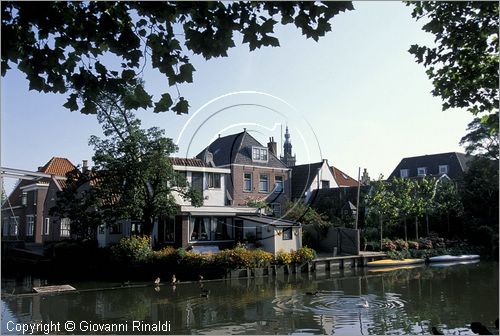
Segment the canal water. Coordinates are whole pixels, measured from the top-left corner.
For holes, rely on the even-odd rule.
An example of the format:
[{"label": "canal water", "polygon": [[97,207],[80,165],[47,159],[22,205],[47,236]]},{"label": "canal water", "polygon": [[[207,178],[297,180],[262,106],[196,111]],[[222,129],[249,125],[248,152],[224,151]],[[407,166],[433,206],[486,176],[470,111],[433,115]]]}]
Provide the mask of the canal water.
[{"label": "canal water", "polygon": [[[430,334],[433,326],[447,334],[471,335],[470,323],[477,320],[487,326],[493,333],[497,333],[494,322],[498,317],[499,277],[498,263],[482,261],[469,264],[448,264],[433,266],[424,265],[405,269],[368,269],[338,270],[327,273],[307,274],[294,274],[275,277],[206,281],[201,288],[199,283],[180,283],[174,286],[167,284],[155,288],[153,284],[133,284],[71,283],[79,292],[44,295],[22,294],[34,285],[51,284],[39,279],[2,279],[2,334],[15,333],[17,327],[39,325],[38,333],[43,334],[43,326],[52,328],[51,333],[101,334],[150,334],[157,330],[162,334],[291,334],[330,334],[353,335],[390,334]],[[65,329],[69,320],[73,323],[74,331]]]}]

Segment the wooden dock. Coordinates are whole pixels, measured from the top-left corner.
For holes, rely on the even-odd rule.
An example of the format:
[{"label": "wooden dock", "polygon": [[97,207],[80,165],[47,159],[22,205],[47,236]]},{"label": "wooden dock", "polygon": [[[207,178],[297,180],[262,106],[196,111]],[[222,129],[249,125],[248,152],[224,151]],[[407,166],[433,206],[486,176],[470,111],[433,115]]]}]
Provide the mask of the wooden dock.
[{"label": "wooden dock", "polygon": [[75,288],[71,286],[66,284],[66,285],[43,286],[41,287],[33,287],[33,290],[37,293],[43,294],[48,293],[54,293],[70,291],[76,291],[76,289]]},{"label": "wooden dock", "polygon": [[379,252],[360,252],[360,255],[332,256],[320,255],[310,263],[312,268],[311,271],[319,270],[323,270],[328,271],[334,269],[354,268],[361,267],[365,267],[367,264],[367,262],[381,259],[386,258],[386,254]]}]

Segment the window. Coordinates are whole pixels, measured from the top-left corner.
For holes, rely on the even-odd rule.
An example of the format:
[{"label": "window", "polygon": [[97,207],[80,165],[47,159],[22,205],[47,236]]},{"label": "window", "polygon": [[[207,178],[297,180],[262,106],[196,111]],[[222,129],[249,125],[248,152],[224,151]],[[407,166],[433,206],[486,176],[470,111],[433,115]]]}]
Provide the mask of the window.
[{"label": "window", "polygon": [[45,218],[44,221],[43,230],[43,234],[45,235],[49,235],[50,229],[50,218]]},{"label": "window", "polygon": [[60,237],[70,237],[70,219],[68,218],[62,218],[60,224]]},{"label": "window", "polygon": [[182,187],[186,185],[187,179],[187,175],[186,171],[176,171],[173,180],[173,185],[175,186]]},{"label": "window", "polygon": [[260,174],[259,185],[259,192],[268,192],[268,175],[264,174]]},{"label": "window", "polygon": [[243,190],[249,192],[253,191],[252,190],[252,173],[244,173],[244,185]]},{"label": "window", "polygon": [[109,233],[112,234],[121,234],[122,232],[122,223],[112,223],[109,227]]},{"label": "window", "polygon": [[34,226],[34,216],[32,215],[27,215],[26,218],[26,235],[29,236],[33,236]]},{"label": "window", "polygon": [[409,177],[409,169],[401,169],[400,172],[400,176],[401,178],[405,178]]},{"label": "window", "polygon": [[324,189],[330,188],[330,181],[326,180],[321,180],[321,188]]},{"label": "window", "polygon": [[106,225],[102,224],[100,225],[99,226],[99,234],[104,234],[105,232],[105,226]]},{"label": "window", "polygon": [[219,173],[208,173],[208,188],[221,188],[221,174]]},{"label": "window", "polygon": [[192,175],[192,186],[194,190],[197,190],[201,192],[203,191],[203,173],[197,172],[193,172]]},{"label": "window", "polygon": [[131,222],[131,234],[136,235],[142,235],[143,231],[143,226],[141,222],[136,220],[132,221]]},{"label": "window", "polygon": [[252,148],[252,160],[255,161],[260,161],[267,162],[268,160],[268,150],[267,148],[253,147]]},{"label": "window", "polygon": [[439,174],[448,174],[448,165],[439,165]]},{"label": "window", "polygon": [[292,238],[292,227],[285,227],[287,228],[283,228],[282,239],[285,240],[291,240]]},{"label": "window", "polygon": [[9,225],[10,231],[10,235],[13,236],[17,236],[18,234],[18,228],[19,220],[19,216],[13,216],[15,217],[10,217],[10,227]]},{"label": "window", "polygon": [[214,224],[214,240],[227,240],[232,239],[233,235],[232,229],[232,225],[229,225],[228,222],[231,219],[224,217],[215,217],[217,218],[213,218]]},{"label": "window", "polygon": [[165,219],[164,226],[164,241],[167,242],[174,242],[175,240],[175,217],[168,217]]},{"label": "window", "polygon": [[210,217],[191,217],[189,225],[190,225],[189,231],[190,233],[190,241],[206,241],[210,240]]},{"label": "window", "polygon": [[425,176],[426,174],[426,167],[420,167],[418,168],[417,169],[417,175],[420,176]]},{"label": "window", "polygon": [[274,192],[278,193],[283,192],[283,176],[275,176],[275,181]]},{"label": "window", "polygon": [[7,217],[3,217],[2,221],[3,225],[3,236],[7,236],[9,233],[9,218]]},{"label": "window", "polygon": [[27,193],[25,190],[22,194],[22,199],[21,201],[23,206],[26,206],[27,204]]}]

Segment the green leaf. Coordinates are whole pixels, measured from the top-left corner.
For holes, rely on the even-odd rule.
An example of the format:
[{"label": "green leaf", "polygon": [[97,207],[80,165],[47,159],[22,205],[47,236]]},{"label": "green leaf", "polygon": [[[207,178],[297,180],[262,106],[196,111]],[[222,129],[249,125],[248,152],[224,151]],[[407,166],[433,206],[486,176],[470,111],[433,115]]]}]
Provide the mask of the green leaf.
[{"label": "green leaf", "polygon": [[164,94],[162,94],[161,99],[155,104],[154,113],[165,112],[169,110],[173,103],[170,94],[166,93]]},{"label": "green leaf", "polygon": [[179,100],[177,103],[172,109],[177,114],[186,114],[188,113],[189,105],[187,100],[186,100],[182,97],[181,96]]},{"label": "green leaf", "polygon": [[193,79],[192,74],[195,69],[190,63],[188,63],[180,66],[179,81],[180,82],[185,82],[192,83]]},{"label": "green leaf", "polygon": [[75,93],[71,93],[66,102],[63,106],[71,111],[77,111],[78,109],[77,98],[77,94]]}]

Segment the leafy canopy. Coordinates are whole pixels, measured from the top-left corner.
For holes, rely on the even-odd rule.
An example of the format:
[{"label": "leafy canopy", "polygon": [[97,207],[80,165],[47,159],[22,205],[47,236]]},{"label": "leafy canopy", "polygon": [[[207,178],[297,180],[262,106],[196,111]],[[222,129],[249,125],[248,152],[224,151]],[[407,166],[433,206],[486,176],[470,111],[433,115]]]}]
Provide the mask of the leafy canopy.
[{"label": "leafy canopy", "polygon": [[433,95],[443,98],[443,111],[452,108],[466,108],[477,117],[469,126],[469,132],[478,129],[479,123],[483,126],[482,132],[470,133],[462,139],[463,143],[470,142],[466,149],[470,153],[486,153],[490,157],[498,158],[498,145],[483,147],[481,138],[498,137],[499,107],[499,92],[498,88],[499,78],[499,44],[498,35],[500,26],[499,21],[499,2],[482,1],[462,2],[457,1],[433,2],[426,1],[420,2],[413,1],[406,4],[414,7],[412,16],[418,20],[422,19],[428,21],[423,27],[424,31],[431,33],[435,36],[436,47],[412,45],[408,52],[414,55],[418,63],[423,64],[427,69],[426,73],[434,84]]},{"label": "leafy canopy", "polygon": [[[340,12],[353,9],[352,2],[197,2],[137,1],[119,2],[104,1],[76,2],[57,1],[37,2],[2,2],[1,60],[2,76],[14,65],[27,76],[30,90],[58,93],[70,93],[65,106],[72,111],[79,111],[86,114],[97,114],[99,109],[97,105],[103,91],[123,98],[124,107],[129,110],[154,107],[154,112],[172,111],[178,114],[188,113],[189,101],[179,93],[178,84],[192,82],[194,69],[190,57],[193,53],[207,59],[227,56],[228,49],[235,46],[235,33],[240,33],[243,44],[248,44],[251,51],[264,46],[280,46],[274,31],[275,26],[293,24],[308,38],[318,39],[331,29],[330,19]],[[166,91],[155,101],[137,78],[141,77],[146,66],[151,66],[166,77],[165,87],[175,87],[176,97]]]}]

